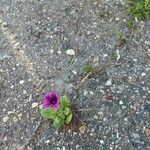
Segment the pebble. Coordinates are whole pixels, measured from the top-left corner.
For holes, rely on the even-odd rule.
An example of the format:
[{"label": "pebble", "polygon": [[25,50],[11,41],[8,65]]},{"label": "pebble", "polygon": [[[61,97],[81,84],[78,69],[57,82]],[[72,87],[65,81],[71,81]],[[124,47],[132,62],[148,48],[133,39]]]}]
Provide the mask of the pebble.
[{"label": "pebble", "polygon": [[52,50],[51,48],[50,53],[53,54],[54,52],[53,48]]},{"label": "pebble", "polygon": [[78,73],[74,70],[72,70],[72,73],[76,75]]},{"label": "pebble", "polygon": [[10,117],[6,116],[3,118],[3,122],[7,122],[9,118]]},{"label": "pebble", "polygon": [[88,93],[88,91],[86,90],[84,90],[84,95],[85,97]]},{"label": "pebble", "polygon": [[145,129],[144,130],[147,137],[150,137],[150,129],[147,128]]},{"label": "pebble", "polygon": [[80,146],[78,145],[76,145],[76,149],[79,149]]},{"label": "pebble", "polygon": [[11,88],[12,90],[14,87],[14,85],[12,85]]},{"label": "pebble", "polygon": [[7,112],[8,116],[9,114],[13,114],[15,112],[13,111],[9,111]]},{"label": "pebble", "polygon": [[40,106],[39,104],[39,106],[40,111],[43,107],[42,103]]},{"label": "pebble", "polygon": [[84,134],[86,129],[85,126],[81,126],[80,128],[79,126],[79,130],[81,134]]},{"label": "pebble", "polygon": [[23,94],[27,94],[27,91],[25,90],[23,90]]},{"label": "pebble", "polygon": [[125,109],[127,107],[124,105],[123,104],[122,109]]},{"label": "pebble", "polygon": [[5,55],[1,55],[0,53],[0,60],[6,59],[10,57],[11,56]]},{"label": "pebble", "polygon": [[95,119],[98,119],[98,116],[96,115],[95,114],[93,118]]},{"label": "pebble", "polygon": [[100,91],[103,95],[105,93],[104,90],[100,90]]},{"label": "pebble", "polygon": [[121,19],[117,18],[116,17],[115,21],[119,21]]},{"label": "pebble", "polygon": [[62,150],[65,150],[65,147],[63,146]]},{"label": "pebble", "polygon": [[104,54],[103,56],[104,58],[109,56],[107,55],[109,54]]},{"label": "pebble", "polygon": [[19,113],[18,116],[20,120],[22,116],[22,113]]},{"label": "pebble", "polygon": [[95,58],[94,56],[93,63],[95,63],[99,61],[99,57],[97,55]]},{"label": "pebble", "polygon": [[123,103],[122,99],[120,102],[119,100],[119,104],[122,105]]},{"label": "pebble", "polygon": [[150,45],[150,41],[145,41],[145,44]]},{"label": "pebble", "polygon": [[24,80],[20,80],[19,83],[19,84],[23,84],[24,82]]},{"label": "pebble", "polygon": [[94,92],[92,91],[89,92],[91,93],[89,94],[94,95]]},{"label": "pebble", "polygon": [[104,144],[104,141],[102,140],[99,141],[101,142],[99,143]]},{"label": "pebble", "polygon": [[13,117],[13,122],[17,122],[18,121],[17,117]]},{"label": "pebble", "polygon": [[61,54],[61,51],[57,51],[57,54]]},{"label": "pebble", "polygon": [[75,51],[72,49],[68,49],[66,52],[67,55],[71,55],[71,56],[75,55]]},{"label": "pebble", "polygon": [[111,86],[112,84],[112,80],[110,79],[104,84],[107,86]]},{"label": "pebble", "polygon": [[101,110],[99,113],[98,111],[99,118],[102,119],[104,114],[103,113]]},{"label": "pebble", "polygon": [[46,144],[50,143],[50,140],[46,140],[45,143]]},{"label": "pebble", "polygon": [[39,103],[35,102],[33,103],[32,104],[32,108],[35,108],[39,105],[37,104]]},{"label": "pebble", "polygon": [[144,76],[147,74],[143,72],[141,75]]}]

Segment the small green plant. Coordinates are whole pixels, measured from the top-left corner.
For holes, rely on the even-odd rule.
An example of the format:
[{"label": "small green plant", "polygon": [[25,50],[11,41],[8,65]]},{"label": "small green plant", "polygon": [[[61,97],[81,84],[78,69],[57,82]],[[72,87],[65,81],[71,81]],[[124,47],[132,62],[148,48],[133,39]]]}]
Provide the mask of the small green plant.
[{"label": "small green plant", "polygon": [[129,15],[130,13],[133,17],[134,15],[134,17],[136,21],[140,20],[149,19],[150,17],[150,0],[133,0],[130,5],[128,9]]},{"label": "small green plant", "polygon": [[127,27],[128,29],[132,29],[135,28],[135,25],[133,21],[128,21],[127,23]]},{"label": "small green plant", "polygon": [[84,64],[83,71],[87,74],[94,72],[95,68],[92,64],[89,63],[85,65]]},{"label": "small green plant", "polygon": [[72,111],[71,110],[71,103],[67,96],[66,95],[61,97],[60,99],[59,95],[55,92],[51,92],[47,94],[44,99],[43,107],[44,107],[41,111],[41,115],[46,118],[53,120],[53,125],[55,128],[59,128],[63,125],[65,124],[69,124],[71,122],[73,115]]},{"label": "small green plant", "polygon": [[126,42],[126,37],[125,33],[122,32],[114,31],[115,35],[116,33],[117,39],[117,46],[120,47],[124,46],[124,45]]},{"label": "small green plant", "polygon": [[121,56],[119,50],[118,49],[112,53],[112,58],[117,61],[121,58]]},{"label": "small green plant", "polygon": [[122,32],[117,32],[118,41],[119,40],[125,40],[126,38],[125,39],[125,34]]}]

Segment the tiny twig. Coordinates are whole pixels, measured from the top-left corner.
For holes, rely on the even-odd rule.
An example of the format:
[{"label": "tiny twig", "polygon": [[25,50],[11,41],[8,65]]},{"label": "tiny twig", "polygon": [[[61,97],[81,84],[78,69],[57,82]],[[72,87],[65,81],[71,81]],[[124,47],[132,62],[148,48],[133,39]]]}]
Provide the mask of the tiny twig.
[{"label": "tiny twig", "polygon": [[84,126],[86,124],[81,120],[77,114],[73,113]]},{"label": "tiny twig", "polygon": [[81,83],[85,81],[92,73],[92,72],[88,73],[81,81]]}]

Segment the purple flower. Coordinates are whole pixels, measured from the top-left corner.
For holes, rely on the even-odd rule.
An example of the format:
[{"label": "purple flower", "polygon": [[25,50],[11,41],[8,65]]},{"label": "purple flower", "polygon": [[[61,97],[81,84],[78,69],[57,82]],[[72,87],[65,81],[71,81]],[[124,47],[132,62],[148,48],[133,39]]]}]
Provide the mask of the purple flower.
[{"label": "purple flower", "polygon": [[43,105],[44,108],[48,108],[51,107],[55,110],[58,110],[60,106],[60,97],[56,91],[53,91],[45,95]]}]

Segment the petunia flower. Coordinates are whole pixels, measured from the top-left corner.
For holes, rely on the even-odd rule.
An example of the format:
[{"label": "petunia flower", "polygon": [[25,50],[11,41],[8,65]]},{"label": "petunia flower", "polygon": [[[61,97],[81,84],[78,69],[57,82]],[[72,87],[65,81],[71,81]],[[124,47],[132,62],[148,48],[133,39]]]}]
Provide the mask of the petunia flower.
[{"label": "petunia flower", "polygon": [[45,95],[43,105],[44,108],[48,108],[51,107],[55,110],[58,110],[60,106],[60,98],[59,94],[55,91],[51,91],[53,92],[49,92],[49,93]]}]

